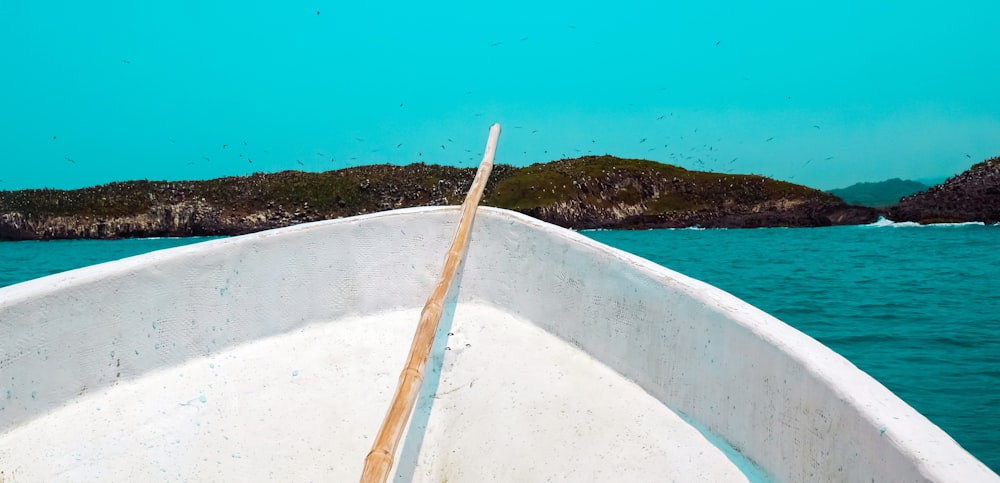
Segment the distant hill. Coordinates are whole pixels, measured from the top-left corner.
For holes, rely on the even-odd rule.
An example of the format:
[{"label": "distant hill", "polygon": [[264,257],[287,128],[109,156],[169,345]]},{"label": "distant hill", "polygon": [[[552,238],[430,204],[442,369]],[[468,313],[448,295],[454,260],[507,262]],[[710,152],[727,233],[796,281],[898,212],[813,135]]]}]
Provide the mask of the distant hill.
[{"label": "distant hill", "polygon": [[1000,223],[1000,157],[994,157],[973,166],[967,170],[926,191],[906,197],[896,205],[887,209],[887,216],[894,221],[913,221],[923,223],[952,222],[973,222]]},{"label": "distant hill", "polygon": [[942,176],[938,177],[916,178],[912,180],[922,184],[923,184],[929,187],[935,186],[943,183],[948,180],[948,176]]},{"label": "distant hill", "polygon": [[[159,236],[234,235],[306,222],[415,206],[458,204],[463,200],[476,170],[419,163],[405,166],[371,165],[318,173],[292,171],[201,181],[128,181],[77,190],[38,190],[0,191],[0,240],[146,237]],[[807,187],[760,176],[700,172],[651,161],[603,156],[587,156],[518,168],[497,164],[485,191],[482,204],[515,210],[566,227],[579,229],[592,228],[713,227],[816,226],[868,223],[878,218],[875,209],[847,205],[833,195]]]},{"label": "distant hill", "polygon": [[929,186],[916,181],[895,178],[879,182],[867,182],[857,183],[846,188],[830,190],[827,192],[843,199],[846,203],[878,208],[887,207],[898,203],[901,198],[923,191],[927,190]]}]

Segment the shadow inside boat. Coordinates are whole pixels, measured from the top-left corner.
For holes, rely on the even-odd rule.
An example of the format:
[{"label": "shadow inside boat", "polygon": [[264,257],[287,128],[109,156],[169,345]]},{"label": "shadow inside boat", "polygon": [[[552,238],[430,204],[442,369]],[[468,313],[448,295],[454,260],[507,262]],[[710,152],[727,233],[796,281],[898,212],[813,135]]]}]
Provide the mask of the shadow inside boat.
[{"label": "shadow inside boat", "polygon": [[425,371],[425,377],[417,398],[399,457],[394,482],[412,482],[420,452],[440,381],[444,358],[449,336],[452,329],[465,263],[464,255],[443,305],[440,319]]},{"label": "shadow inside boat", "polygon": [[691,418],[687,415],[679,411],[674,411],[684,422],[697,431],[711,444],[721,451],[724,455],[747,479],[747,483],[769,483],[773,480],[768,476],[766,472],[722,437],[715,433],[699,422]]},{"label": "shadow inside boat", "polygon": [[[465,259],[464,256],[443,305],[442,312],[425,371],[425,377],[416,401],[396,467],[395,482],[412,482],[414,477],[429,420],[440,383],[444,358],[449,336],[452,330],[462,279]],[[768,483],[772,481],[762,469],[724,439],[699,422],[678,411],[673,411],[690,426],[696,430],[711,444],[720,450],[724,455],[746,478],[749,483]]]}]

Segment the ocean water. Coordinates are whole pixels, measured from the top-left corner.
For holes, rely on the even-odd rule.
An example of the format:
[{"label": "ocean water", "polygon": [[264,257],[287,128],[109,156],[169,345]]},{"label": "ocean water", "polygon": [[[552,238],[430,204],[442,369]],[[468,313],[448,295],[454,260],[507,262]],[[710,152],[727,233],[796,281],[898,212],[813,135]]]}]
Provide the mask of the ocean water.
[{"label": "ocean water", "polygon": [[587,236],[645,258],[728,291],[816,339],[847,358],[934,422],[994,471],[1000,473],[1000,227],[976,225],[923,226],[882,221],[873,225],[818,228],[714,230],[584,231]]},{"label": "ocean water", "polygon": [[[815,338],[852,361],[938,425],[992,469],[1000,473],[1000,268],[1000,227],[976,225],[920,226],[882,222],[873,225],[801,229],[598,231],[583,231],[586,236],[638,255],[721,288],[745,300]],[[141,239],[104,241],[0,242],[0,286],[109,260],[205,240],[195,239]]]},{"label": "ocean water", "polygon": [[119,259],[152,251],[195,243],[211,239],[210,237],[191,237],[189,238],[161,238],[106,240],[68,240],[0,242],[0,287],[9,285],[68,270]]}]

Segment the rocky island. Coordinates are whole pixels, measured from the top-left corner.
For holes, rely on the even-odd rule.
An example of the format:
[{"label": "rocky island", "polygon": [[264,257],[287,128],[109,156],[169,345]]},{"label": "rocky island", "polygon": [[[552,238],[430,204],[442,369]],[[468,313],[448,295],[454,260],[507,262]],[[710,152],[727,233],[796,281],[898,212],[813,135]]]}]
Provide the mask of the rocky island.
[{"label": "rocky island", "polygon": [[[418,163],[404,166],[370,165],[318,173],[292,171],[199,181],[128,181],[74,190],[38,189],[0,192],[0,240],[236,235],[294,224],[414,206],[460,204],[474,176],[474,168],[460,168]],[[651,161],[603,156],[589,156],[522,167],[496,165],[482,204],[515,210],[572,229],[602,228],[822,226],[873,222],[880,213],[874,209],[849,205],[833,195],[807,187],[760,176],[700,172]]]},{"label": "rocky island", "polygon": [[897,204],[886,209],[886,216],[895,221],[912,221],[922,223],[963,222],[983,222],[989,224],[1000,222],[1000,155],[986,160],[926,191],[905,197]]}]

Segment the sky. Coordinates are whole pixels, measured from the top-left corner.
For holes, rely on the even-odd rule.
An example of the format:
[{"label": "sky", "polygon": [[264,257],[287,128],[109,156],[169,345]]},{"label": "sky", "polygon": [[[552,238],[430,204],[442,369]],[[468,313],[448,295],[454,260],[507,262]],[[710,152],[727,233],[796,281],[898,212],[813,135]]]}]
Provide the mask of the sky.
[{"label": "sky", "polygon": [[478,164],[491,123],[503,126],[495,162],[519,166],[590,154],[649,159],[691,169],[763,175],[825,190],[892,178],[945,178],[1000,153],[1000,46],[995,30],[1000,2],[955,0],[950,2],[880,1],[550,2],[334,2],[70,1],[2,0],[0,14],[0,190],[49,187],[69,189],[131,179],[168,180],[204,179],[288,170],[323,171],[365,164],[421,162],[471,167]]}]

